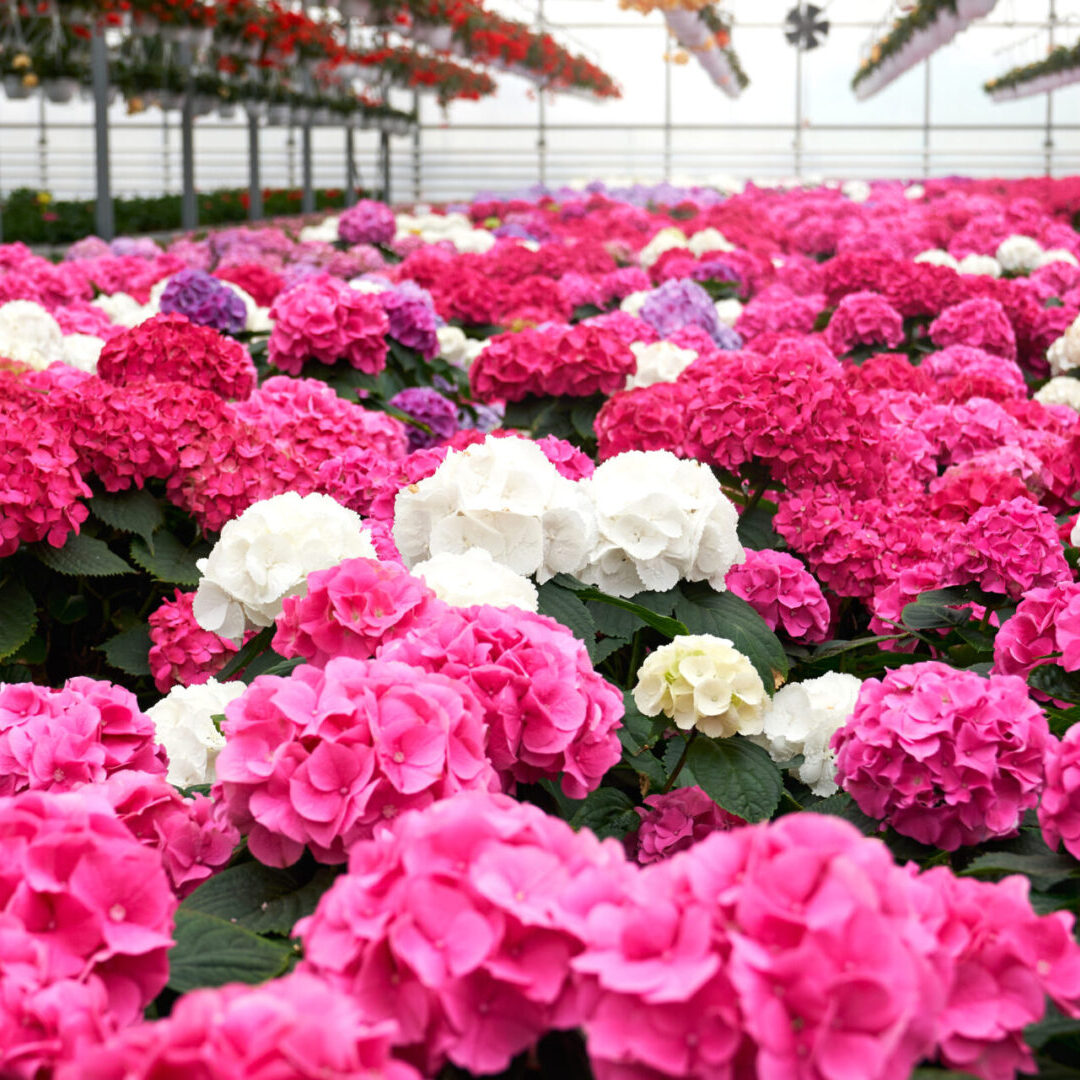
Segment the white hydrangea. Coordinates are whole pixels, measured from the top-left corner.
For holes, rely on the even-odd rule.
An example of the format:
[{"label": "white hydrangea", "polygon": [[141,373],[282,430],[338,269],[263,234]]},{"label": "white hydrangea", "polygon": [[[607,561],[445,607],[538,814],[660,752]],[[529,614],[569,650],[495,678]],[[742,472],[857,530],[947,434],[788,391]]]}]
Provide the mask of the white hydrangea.
[{"label": "white hydrangea", "polygon": [[220,683],[211,677],[206,683],[188,687],[174,686],[168,695],[146,711],[155,725],[155,741],[164,747],[168,756],[167,782],[178,787],[215,783],[215,761],[226,740],[211,718],[224,714],[227,704],[240,697],[247,688],[243,681]]},{"label": "white hydrangea", "polygon": [[538,611],[539,599],[536,587],[528,578],[496,562],[485,548],[472,548],[460,554],[441,553],[412,567],[411,574],[422,578],[439,599],[450,605],[462,607],[484,604],[496,607],[515,607],[532,612]]},{"label": "white hydrangea", "polygon": [[590,479],[579,482],[594,503],[599,536],[580,578],[615,596],[628,597],[645,590],[665,591],[674,587],[679,580],[707,580],[717,592],[725,590],[724,578],[732,566],[745,561],[745,552],[737,537],[738,514],[708,467],[696,461],[684,460],[667,451],[632,451],[617,455],[600,465]]},{"label": "white hydrangea", "polygon": [[651,294],[651,290],[640,290],[628,294],[620,303],[620,310],[634,317],[637,317],[645,303]]},{"label": "white hydrangea", "polygon": [[270,317],[270,308],[260,306],[254,298],[244,289],[232,282],[220,281],[224,285],[240,298],[244,304],[246,312],[245,331],[252,333],[270,333],[273,329],[273,322]]},{"label": "white hydrangea", "polygon": [[314,242],[332,244],[339,240],[339,215],[331,215],[318,224],[305,226],[300,231],[298,239],[302,243]]},{"label": "white hydrangea", "polygon": [[673,226],[662,228],[639,252],[639,262],[642,267],[648,268],[655,264],[664,253],[670,250],[688,247],[688,238],[682,230]]},{"label": "white hydrangea", "polygon": [[91,302],[104,311],[114,325],[130,328],[134,328],[157,313],[156,305],[152,304],[143,305],[128,294],[121,292],[110,295],[101,295]]},{"label": "white hydrangea", "polygon": [[105,343],[102,339],[92,335],[73,333],[64,336],[62,344],[63,351],[61,358],[64,363],[77,369],[92,374],[96,374],[98,360]]},{"label": "white hydrangea", "polygon": [[958,270],[959,264],[955,257],[945,250],[936,248],[932,248],[924,251],[917,255],[914,260],[915,262],[938,266],[943,266],[954,270]]},{"label": "white hydrangea", "polygon": [[737,246],[732,243],[717,229],[710,227],[696,233],[689,239],[688,246],[692,254],[699,258],[706,253],[715,252],[731,252],[737,250]]},{"label": "white hydrangea", "polygon": [[484,254],[497,243],[497,239],[489,230],[475,229],[467,216],[457,212],[446,214],[423,213],[414,215],[400,214],[396,217],[396,240],[417,236],[428,243],[437,243],[444,240],[451,242],[460,253]]},{"label": "white hydrangea", "polygon": [[847,723],[854,711],[862,681],[853,676],[831,671],[818,678],[788,685],[778,690],[765,710],[762,731],[752,739],[766,749],[775,762],[783,764],[802,754],[804,762],[797,770],[797,775],[816,795],[827,796],[837,792],[835,756],[829,745],[833,734]]},{"label": "white hydrangea", "polygon": [[710,635],[690,635],[677,637],[651,654],[639,669],[633,695],[635,705],[645,716],[667,715],[681,731],[697,729],[708,737],[728,737],[736,734],[753,735],[762,732],[764,713],[768,699],[762,679],[748,658],[736,649],[730,640]]},{"label": "white hydrangea", "polygon": [[1012,273],[1027,273],[1037,268],[1044,253],[1040,244],[1033,238],[1022,235],[1014,235],[1007,238],[997,249],[996,256],[1004,271]]},{"label": "white hydrangea", "polygon": [[1063,262],[1075,267],[1080,266],[1080,262],[1073,253],[1066,249],[1059,248],[1047,250],[1043,252],[1038,262],[1038,267],[1049,265],[1054,263]]},{"label": "white hydrangea", "polygon": [[630,347],[637,360],[636,371],[627,377],[626,388],[645,387],[662,382],[674,382],[682,372],[699,356],[695,350],[681,348],[668,341],[661,341],[651,344],[636,341]]},{"label": "white hydrangea", "polygon": [[13,300],[0,306],[0,357],[21,363],[34,370],[43,370],[56,361],[62,361],[64,357],[63,332],[56,320],[43,306],[29,300]]},{"label": "white hydrangea", "polygon": [[726,298],[716,302],[715,307],[721,322],[730,328],[734,329],[743,310],[744,304],[736,298]]},{"label": "white hydrangea", "polygon": [[970,254],[961,259],[958,265],[959,272],[964,275],[977,275],[998,278],[1002,275],[1002,266],[994,256],[974,254]]},{"label": "white hydrangea", "polygon": [[1047,358],[1052,374],[1056,376],[1064,374],[1080,366],[1080,317],[1070,325],[1063,335],[1054,342],[1047,351]]},{"label": "white hydrangea", "polygon": [[868,201],[872,194],[872,189],[870,184],[863,180],[855,179],[844,183],[841,188],[842,193],[851,201],[857,203],[864,203]]},{"label": "white hydrangea", "polygon": [[202,576],[193,603],[194,616],[201,627],[239,643],[248,627],[269,627],[280,613],[285,596],[306,594],[307,577],[310,572],[330,568],[351,557],[377,558],[371,538],[358,515],[326,495],[287,492],[253,504],[238,517],[226,523],[210,554],[196,563]]},{"label": "white hydrangea", "polygon": [[362,277],[356,277],[348,282],[349,287],[354,290],[363,294],[370,295],[376,295],[384,292],[391,291],[392,287],[388,282],[370,279],[366,279]]},{"label": "white hydrangea", "polygon": [[436,330],[439,346],[439,355],[449,363],[467,370],[486,347],[488,342],[469,338],[459,327],[445,326]]},{"label": "white hydrangea", "polygon": [[563,477],[535,443],[524,439],[488,437],[484,442],[449,454],[433,475],[398,492],[395,504],[394,539],[405,563],[410,567],[441,553],[459,554],[476,547],[487,549],[495,561],[525,576],[536,575],[541,583],[560,572],[579,573],[596,543],[596,526],[592,505],[581,485]]},{"label": "white hydrangea", "polygon": [[925,196],[926,191],[923,185],[917,183],[911,185],[905,189],[904,194],[905,198],[913,201],[921,199]]},{"label": "white hydrangea", "polygon": [[1052,377],[1034,396],[1034,399],[1045,405],[1059,405],[1066,406],[1080,413],[1080,379],[1067,375]]}]

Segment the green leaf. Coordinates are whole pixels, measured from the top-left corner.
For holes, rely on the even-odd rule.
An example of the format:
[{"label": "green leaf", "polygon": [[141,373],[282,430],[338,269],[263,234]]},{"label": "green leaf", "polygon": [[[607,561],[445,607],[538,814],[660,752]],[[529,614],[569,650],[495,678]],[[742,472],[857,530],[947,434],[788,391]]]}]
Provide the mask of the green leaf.
[{"label": "green leaf", "polygon": [[45,566],[59,573],[71,576],[104,577],[134,573],[134,568],[110,550],[104,542],[85,533],[71,533],[62,548],[54,548],[44,544],[35,545],[34,553]]},{"label": "green leaf", "polygon": [[1080,878],[1080,864],[1069,857],[1052,853],[1033,855],[1018,854],[1009,852],[989,852],[976,857],[962,872],[963,876],[994,877],[1006,874],[1024,874],[1044,890],[1071,878]]},{"label": "green leaf", "polygon": [[274,625],[262,629],[259,633],[252,638],[237,652],[216,677],[219,682],[223,682],[250,666],[256,658],[269,648],[276,629]]},{"label": "green leaf", "polygon": [[1080,672],[1067,672],[1057,664],[1044,664],[1033,669],[1028,676],[1028,685],[1050,695],[1051,697],[1074,704],[1080,704]]},{"label": "green leaf", "polygon": [[187,548],[171,533],[161,532],[154,538],[152,547],[144,540],[137,538],[131,541],[131,558],[156,579],[167,583],[189,586],[197,586],[201,576],[196,566],[196,560],[201,556]]},{"label": "green leaf", "polygon": [[879,822],[863,813],[849,794],[838,792],[819,801],[805,806],[805,811],[840,817],[854,825],[866,836],[879,836],[881,831]]},{"label": "green leaf", "polygon": [[254,861],[242,863],[216,874],[201,885],[184,901],[183,909],[204,913],[259,934],[271,933],[290,936],[297,921],[313,912],[319,900],[336,879],[341,870],[315,864],[306,858],[292,868],[274,869]]},{"label": "green leaf", "polygon": [[667,780],[667,773],[661,761],[647,748],[641,746],[626,728],[619,728],[618,735],[623,748],[622,762],[639,774],[646,777],[653,788],[661,788]]},{"label": "green leaf", "polygon": [[629,642],[641,624],[634,614],[624,609],[590,600],[586,606],[598,631],[607,637],[616,639],[622,642]]},{"label": "green leaf", "polygon": [[148,625],[140,623],[125,630],[106,641],[103,645],[97,647],[104,655],[110,665],[127,674],[134,676],[146,676],[152,674],[148,656],[151,645],[150,633]]},{"label": "green leaf", "polygon": [[611,596],[592,586],[586,585],[570,575],[558,574],[552,580],[558,585],[575,593],[583,600],[592,600],[617,607],[637,615],[640,621],[671,638],[689,633],[687,627],[680,621],[657,613],[633,601]]},{"label": "green leaf", "polygon": [[1024,1041],[1034,1049],[1039,1050],[1052,1039],[1062,1036],[1080,1034],[1080,1019],[1076,1019],[1065,1016],[1054,1006],[1052,1002],[1048,1002],[1046,1012],[1042,1020],[1029,1026],[1024,1029]]},{"label": "green leaf", "polygon": [[36,602],[31,594],[21,582],[9,579],[0,589],[0,659],[5,659],[15,653],[32,638],[37,625]]},{"label": "green leaf", "polygon": [[575,431],[581,439],[587,442],[595,441],[596,437],[594,422],[599,408],[595,397],[576,400],[571,409],[571,423]]},{"label": "green leaf", "polygon": [[566,627],[589,648],[591,656],[596,634],[596,625],[590,612],[581,599],[573,592],[552,581],[548,581],[539,587],[539,613],[553,618]]},{"label": "green leaf", "polygon": [[972,1074],[965,1072],[928,1067],[916,1069],[909,1080],[977,1080]]},{"label": "green leaf", "polygon": [[722,808],[750,822],[768,820],[779,805],[783,786],[782,775],[765,750],[738,735],[731,738],[719,740],[698,737],[690,747],[687,763],[697,784]]},{"label": "green leaf", "polygon": [[633,810],[633,802],[628,796],[617,788],[601,787],[591,792],[570,822],[574,829],[588,828],[601,838],[614,837],[620,838],[634,829],[639,819]]},{"label": "green leaf", "polygon": [[777,508],[776,504],[767,500],[763,500],[755,506],[740,515],[737,530],[739,539],[743,546],[752,550],[781,549],[787,546],[784,541],[774,530],[772,524]]},{"label": "green leaf", "polygon": [[99,520],[117,530],[136,534],[152,545],[152,536],[164,523],[164,516],[161,506],[151,493],[145,490],[132,489],[126,492],[98,494],[88,504],[91,511]]},{"label": "green leaf", "polygon": [[271,941],[223,918],[189,908],[186,901],[177,911],[174,937],[176,944],[169,954],[170,970],[168,987],[180,994],[202,987],[217,987],[232,982],[257,984],[284,974],[295,951],[287,941]]},{"label": "green leaf", "polygon": [[731,592],[716,593],[706,582],[683,584],[683,594],[676,607],[676,612],[693,634],[709,634],[730,640],[736,649],[748,657],[761,677],[767,692],[772,696],[778,683],[787,678],[790,664],[781,642],[751,605]]}]

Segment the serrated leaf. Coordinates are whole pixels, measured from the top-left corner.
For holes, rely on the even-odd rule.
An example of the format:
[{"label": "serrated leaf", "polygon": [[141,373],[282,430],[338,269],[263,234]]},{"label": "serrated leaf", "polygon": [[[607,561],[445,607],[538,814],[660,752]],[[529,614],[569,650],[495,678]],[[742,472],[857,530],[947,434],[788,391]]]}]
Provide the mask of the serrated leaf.
[{"label": "serrated leaf", "polygon": [[217,987],[233,982],[257,984],[276,977],[284,973],[294,953],[287,941],[272,941],[228,920],[182,906],[177,910],[174,934],[175,946],[169,953],[170,972],[168,987],[180,994],[202,987]]},{"label": "serrated leaf", "polygon": [[1048,1001],[1046,1013],[1042,1020],[1025,1028],[1023,1034],[1025,1042],[1034,1049],[1039,1050],[1051,1039],[1066,1035],[1075,1035],[1080,1034],[1080,1019],[1064,1016],[1052,1003]]},{"label": "serrated leaf", "polygon": [[633,802],[628,796],[617,788],[601,787],[589,794],[570,822],[571,826],[577,830],[588,828],[601,838],[614,837],[620,838],[633,829],[639,819],[633,811]]},{"label": "serrated leaf", "polygon": [[662,787],[666,781],[667,774],[661,761],[647,748],[641,746],[625,728],[618,729],[618,735],[623,748],[622,762],[639,774],[646,777],[653,788]]},{"label": "serrated leaf", "polygon": [[881,831],[879,822],[863,813],[849,794],[838,792],[819,801],[805,806],[805,811],[840,817],[854,825],[866,836],[878,836]]},{"label": "serrated leaf", "polygon": [[201,912],[235,924],[255,933],[290,936],[297,921],[313,912],[319,900],[336,879],[339,871],[326,866],[308,865],[304,862],[287,869],[273,869],[257,862],[246,862],[218,873],[199,886],[184,902],[183,909]]},{"label": "serrated leaf", "polygon": [[132,489],[126,492],[102,493],[93,497],[88,504],[91,511],[99,520],[117,530],[136,534],[152,545],[153,534],[164,525],[164,516],[161,506],[151,493],[145,490]]},{"label": "serrated leaf", "polygon": [[570,575],[560,574],[551,579],[556,584],[575,593],[583,600],[590,600],[620,608],[637,615],[640,621],[670,638],[689,633],[686,626],[680,621],[658,613],[634,601],[609,595],[594,587],[585,584]]},{"label": "serrated leaf", "polygon": [[786,547],[784,540],[773,530],[773,521],[778,505],[767,500],[763,500],[755,506],[740,515],[737,528],[738,537],[743,546],[754,551],[770,549],[775,550]]},{"label": "serrated leaf", "polygon": [[1044,664],[1033,669],[1028,676],[1028,682],[1030,686],[1047,694],[1056,699],[1074,704],[1080,704],[1080,672],[1067,672],[1057,664]]},{"label": "serrated leaf", "polygon": [[9,579],[0,589],[0,661],[13,655],[31,639],[37,626],[36,602],[31,594],[21,582]]},{"label": "serrated leaf", "polygon": [[789,671],[789,661],[780,640],[748,602],[730,592],[717,593],[704,582],[682,585],[683,594],[676,606],[676,613],[693,634],[710,634],[731,640],[736,649],[748,657],[761,677],[767,692],[772,696],[779,680],[785,679]]},{"label": "serrated leaf", "polygon": [[115,668],[132,676],[144,676],[152,674],[148,656],[151,644],[149,627],[145,624],[139,624],[125,630],[106,641],[98,650],[103,652],[108,663]]},{"label": "serrated leaf", "polygon": [[143,539],[133,539],[131,543],[131,558],[157,580],[171,584],[197,586],[201,577],[195,563],[200,556],[187,548],[171,533],[161,531],[153,539],[152,549]]},{"label": "serrated leaf", "polygon": [[586,606],[575,593],[564,588],[552,581],[548,581],[538,588],[539,604],[538,609],[539,613],[553,618],[568,629],[589,648],[591,657],[596,634],[596,625],[591,614]]},{"label": "serrated leaf", "polygon": [[640,622],[633,613],[620,608],[605,604],[590,601],[586,606],[598,631],[607,637],[612,638],[625,642],[629,641],[640,626]]},{"label": "serrated leaf", "polygon": [[1039,883],[1041,888],[1048,889],[1061,882],[1073,878],[1080,878],[1080,864],[1069,857],[1052,853],[1033,855],[1019,854],[1008,852],[989,852],[976,857],[962,872],[963,876],[994,876],[1004,874],[1021,874]]},{"label": "serrated leaf", "polygon": [[590,658],[595,668],[628,643],[618,638],[605,638],[595,642],[589,650]]},{"label": "serrated leaf", "polygon": [[59,573],[71,576],[100,577],[116,576],[135,572],[133,567],[109,549],[108,545],[102,541],[85,533],[71,533],[62,548],[54,548],[42,543],[35,546],[34,553],[45,566]]},{"label": "serrated leaf", "polygon": [[739,736],[730,738],[719,740],[698,737],[690,747],[687,762],[699,787],[724,809],[749,822],[768,820],[779,806],[783,785],[781,773],[764,749]]}]

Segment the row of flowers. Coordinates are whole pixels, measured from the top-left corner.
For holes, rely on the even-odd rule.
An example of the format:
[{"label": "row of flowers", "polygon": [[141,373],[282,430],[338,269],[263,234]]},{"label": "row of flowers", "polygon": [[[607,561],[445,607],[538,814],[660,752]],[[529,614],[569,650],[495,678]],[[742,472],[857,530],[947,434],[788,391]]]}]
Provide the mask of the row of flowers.
[{"label": "row of flowers", "polygon": [[851,83],[857,97],[862,101],[878,92],[949,42],[968,27],[970,23],[991,13],[998,0],[919,0],[911,11],[896,20],[888,33],[876,43],[861,64]]},{"label": "row of flowers", "polygon": [[83,240],[55,265],[14,244],[0,249],[0,768],[0,1071],[19,1077],[145,1077],[514,1075],[631,1080],[968,1074],[986,1080],[1069,1067],[1080,1025],[1080,953],[1072,911],[1080,868],[1080,246],[1077,181],[945,181],[789,190],[571,189],[397,213],[370,201],[302,231],[234,229],[171,243]]}]

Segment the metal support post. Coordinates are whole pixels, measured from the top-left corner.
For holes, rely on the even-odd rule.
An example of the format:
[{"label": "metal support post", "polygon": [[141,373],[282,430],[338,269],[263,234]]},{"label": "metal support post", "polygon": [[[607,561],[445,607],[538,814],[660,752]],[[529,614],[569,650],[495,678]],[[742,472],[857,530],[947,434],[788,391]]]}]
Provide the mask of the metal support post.
[{"label": "metal support post", "polygon": [[[305,110],[302,132],[302,193],[301,208],[303,213],[310,214],[315,211],[315,200],[313,176],[313,162],[312,125],[309,110]],[[310,95],[312,84],[310,73],[305,69],[303,83],[305,93]],[[308,0],[302,0],[302,9],[306,13],[309,5]]]},{"label": "metal support post", "polygon": [[97,27],[93,35],[91,45],[92,82],[95,106],[96,205],[95,210],[97,234],[104,240],[112,240],[115,235],[115,220],[110,178],[108,103],[108,60],[103,28]]},{"label": "metal support post", "polygon": [[[344,197],[344,206],[351,207],[357,203],[357,195],[358,179],[355,158],[355,125],[353,116],[346,119],[345,132],[345,147],[346,171]],[[353,47],[353,18],[346,18],[345,41],[346,49],[351,51]]]},{"label": "metal support post", "polygon": [[801,179],[803,167],[803,126],[804,122],[803,109],[803,49],[797,45],[796,50],[795,110],[795,125],[793,145],[794,166],[795,176]]},{"label": "metal support post", "polygon": [[260,159],[260,134],[258,114],[252,109],[248,114],[248,156],[249,178],[249,199],[248,216],[250,221],[260,221],[264,215],[261,180]]},{"label": "metal support post", "polygon": [[48,179],[48,141],[46,111],[46,99],[43,92],[38,98],[38,187],[39,191],[47,191],[49,186]]},{"label": "metal support post", "polygon": [[924,178],[929,178],[931,174],[931,162],[932,158],[931,143],[931,124],[932,86],[931,58],[927,57],[925,62],[924,83],[923,149],[923,172]]},{"label": "metal support post", "polygon": [[381,199],[388,204],[392,202],[391,175],[391,150],[390,135],[388,131],[384,130],[380,132],[380,157],[382,188]]},{"label": "metal support post", "polygon": [[[537,89],[538,99],[538,130],[537,141],[539,182],[542,188],[547,186],[547,104],[544,95],[544,87],[538,83]],[[546,29],[545,10],[545,0],[538,0],[537,9],[537,28],[538,34],[543,35]]]},{"label": "metal support post", "polygon": [[673,108],[673,62],[672,58],[673,38],[670,28],[665,24],[666,33],[665,66],[665,93],[663,173],[665,181],[670,182],[672,174],[672,130]]},{"label": "metal support post", "polygon": [[179,63],[188,73],[187,85],[184,93],[181,122],[182,176],[181,222],[183,230],[194,230],[198,224],[198,210],[195,181],[194,122],[195,118],[194,83],[191,52],[189,46],[182,44],[179,48]]}]

